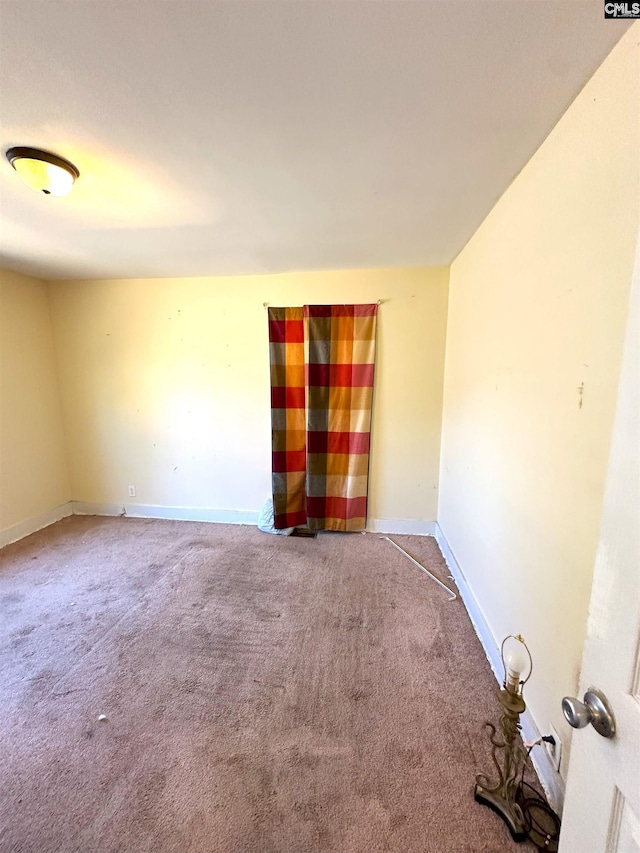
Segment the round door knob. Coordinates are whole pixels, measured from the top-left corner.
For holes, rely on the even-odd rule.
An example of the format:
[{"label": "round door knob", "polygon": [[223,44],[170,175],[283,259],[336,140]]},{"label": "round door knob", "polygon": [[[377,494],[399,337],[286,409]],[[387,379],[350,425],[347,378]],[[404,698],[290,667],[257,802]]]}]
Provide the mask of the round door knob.
[{"label": "round door knob", "polygon": [[601,736],[608,738],[614,737],[616,729],[614,715],[604,694],[594,688],[589,688],[584,696],[584,703],[573,697],[564,697],[562,701],[562,709],[566,720],[573,727],[578,729],[583,728],[590,723]]},{"label": "round door knob", "polygon": [[587,705],[575,698],[569,697],[564,697],[562,701],[562,710],[566,720],[574,728],[579,729],[587,726],[591,721],[591,713]]}]

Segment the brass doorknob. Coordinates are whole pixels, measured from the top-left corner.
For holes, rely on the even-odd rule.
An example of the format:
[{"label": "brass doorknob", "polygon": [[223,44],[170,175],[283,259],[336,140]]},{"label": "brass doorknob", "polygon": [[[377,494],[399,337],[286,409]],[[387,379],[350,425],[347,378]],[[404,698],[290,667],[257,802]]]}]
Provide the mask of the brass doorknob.
[{"label": "brass doorknob", "polygon": [[574,728],[580,729],[591,723],[595,730],[604,737],[609,738],[614,737],[616,729],[614,716],[607,699],[602,692],[594,688],[589,688],[585,693],[583,702],[571,697],[564,697],[562,701],[562,708],[566,721]]}]

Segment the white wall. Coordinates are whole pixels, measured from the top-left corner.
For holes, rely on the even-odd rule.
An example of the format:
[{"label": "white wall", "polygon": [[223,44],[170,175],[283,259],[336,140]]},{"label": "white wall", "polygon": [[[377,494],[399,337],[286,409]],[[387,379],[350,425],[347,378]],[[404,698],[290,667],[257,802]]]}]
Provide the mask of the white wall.
[{"label": "white wall", "polygon": [[561,715],[560,698],[576,692],[599,526],[638,222],[639,178],[639,82],[638,40],[640,25],[634,25],[610,55],[451,266],[446,358],[439,523],[497,641],[511,632],[522,632],[534,656],[534,674],[525,697],[542,732],[551,720],[568,747],[571,733]]},{"label": "white wall", "polygon": [[65,449],[46,283],[21,274],[0,270],[0,545],[31,531],[40,516],[64,504],[70,499],[70,488],[65,455]]},{"label": "white wall", "polygon": [[[225,278],[50,282],[50,294],[74,501],[256,511],[271,492],[270,406],[267,317],[263,302],[277,305],[384,301],[380,308],[372,438],[369,518],[414,521],[413,529],[425,531],[436,519],[448,281],[447,268],[348,271]],[[136,487],[136,498],[127,497],[128,484]]]}]

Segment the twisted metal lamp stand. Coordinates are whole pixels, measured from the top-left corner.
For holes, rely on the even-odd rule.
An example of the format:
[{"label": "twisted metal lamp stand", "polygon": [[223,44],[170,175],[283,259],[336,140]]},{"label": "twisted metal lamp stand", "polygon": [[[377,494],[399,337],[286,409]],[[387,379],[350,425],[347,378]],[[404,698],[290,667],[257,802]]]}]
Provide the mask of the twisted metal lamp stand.
[{"label": "twisted metal lamp stand", "polygon": [[[527,708],[521,692],[531,675],[533,666],[529,650],[522,635],[510,635],[503,640],[500,652],[505,675],[499,698],[503,711],[500,719],[501,737],[492,723],[486,721],[485,725],[490,731],[490,739],[492,746],[492,759],[498,774],[498,782],[494,786],[484,774],[477,775],[474,795],[476,801],[486,804],[502,817],[516,841],[524,840],[528,834],[528,827],[521,807],[516,801],[518,786],[518,776],[526,761],[526,752],[517,739],[521,728],[519,718]],[[523,655],[525,651],[528,658],[528,673],[526,679],[521,679],[521,671],[526,665]],[[512,652],[506,656],[509,664],[505,664],[505,646],[511,642]],[[516,647],[515,658],[512,653],[514,643]],[[502,751],[501,762],[496,756]]]},{"label": "twisted metal lamp stand", "polygon": [[[487,776],[480,774],[476,775],[475,800],[489,806],[505,820],[515,841],[523,840],[528,836],[523,813],[520,807],[515,801],[518,775],[526,758],[524,748],[516,742],[520,729],[519,716],[527,709],[523,697],[502,688],[499,696],[503,711],[500,721],[502,740],[497,734],[496,726],[489,722],[484,723],[491,732],[490,739],[492,746],[492,759],[498,774],[498,782],[492,786]],[[496,757],[499,750],[503,751],[501,763]]]}]

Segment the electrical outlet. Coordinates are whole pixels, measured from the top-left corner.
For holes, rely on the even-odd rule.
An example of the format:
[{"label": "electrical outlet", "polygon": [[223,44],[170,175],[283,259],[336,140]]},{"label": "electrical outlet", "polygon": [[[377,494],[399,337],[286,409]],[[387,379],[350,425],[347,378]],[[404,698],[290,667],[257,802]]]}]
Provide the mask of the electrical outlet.
[{"label": "electrical outlet", "polygon": [[549,732],[553,737],[555,741],[555,744],[544,742],[548,753],[554,767],[557,772],[560,772],[560,767],[562,748],[562,743],[556,730],[553,725],[549,724]]},{"label": "electrical outlet", "polygon": [[136,489],[134,485],[129,485],[128,488],[128,493],[129,497],[135,497],[136,495]]}]

